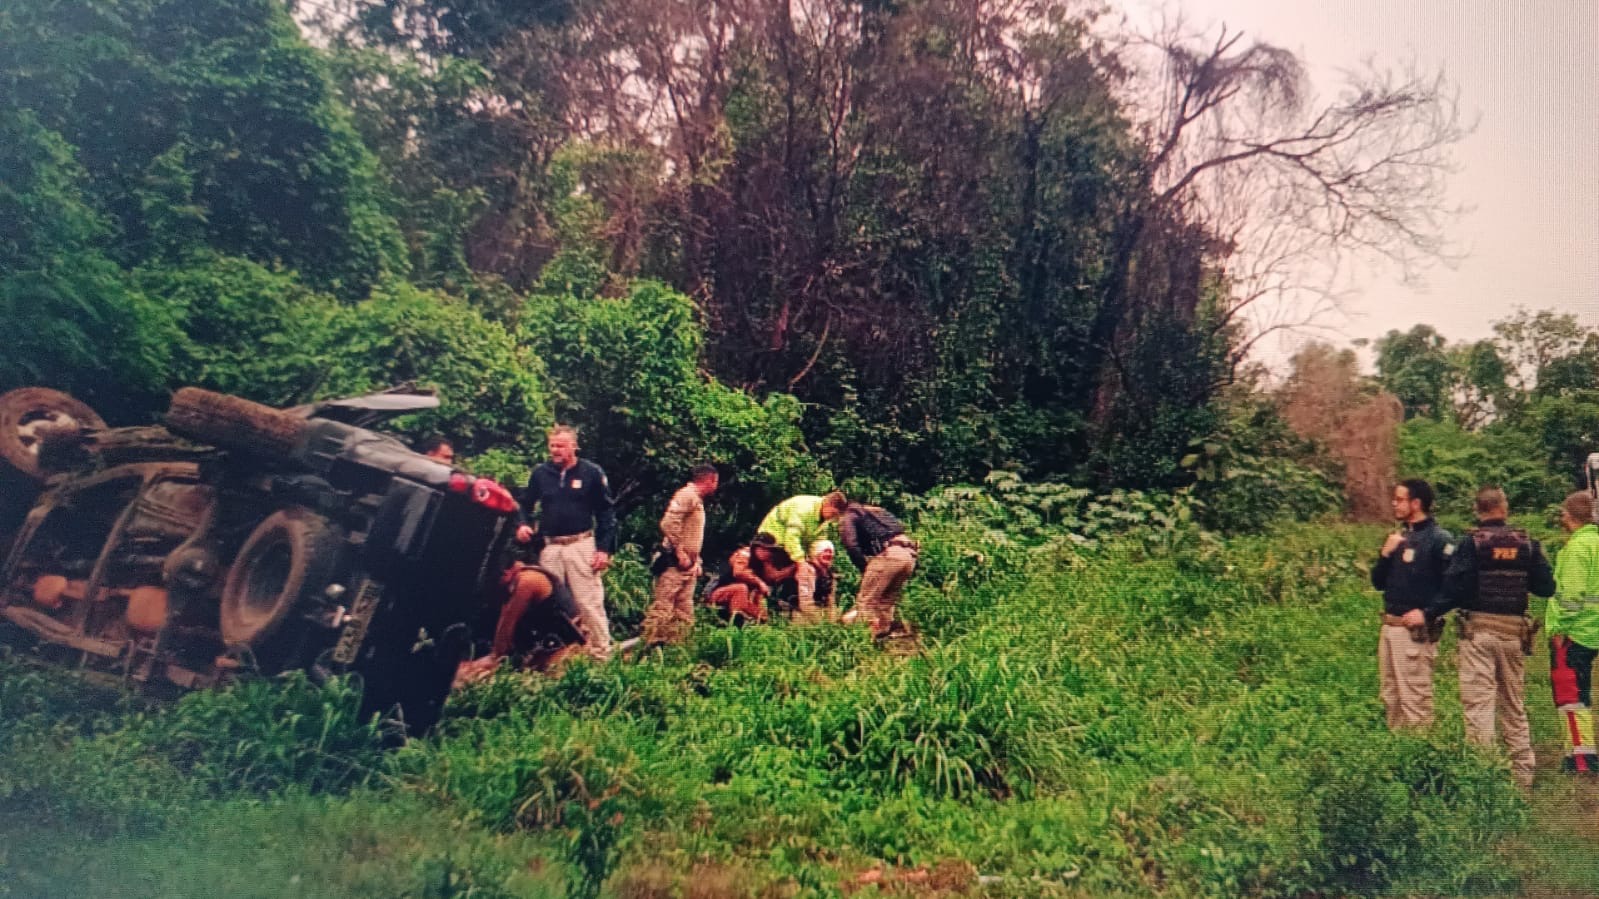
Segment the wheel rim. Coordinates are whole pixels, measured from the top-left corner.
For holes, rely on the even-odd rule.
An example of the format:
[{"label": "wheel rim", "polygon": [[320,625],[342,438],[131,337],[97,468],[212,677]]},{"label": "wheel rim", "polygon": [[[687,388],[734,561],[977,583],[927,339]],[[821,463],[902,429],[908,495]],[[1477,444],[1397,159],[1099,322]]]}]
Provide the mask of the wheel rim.
[{"label": "wheel rim", "polygon": [[21,416],[14,430],[18,444],[32,459],[37,460],[43,433],[48,430],[82,428],[85,424],[77,418],[61,410],[47,409],[40,409],[28,412]]}]

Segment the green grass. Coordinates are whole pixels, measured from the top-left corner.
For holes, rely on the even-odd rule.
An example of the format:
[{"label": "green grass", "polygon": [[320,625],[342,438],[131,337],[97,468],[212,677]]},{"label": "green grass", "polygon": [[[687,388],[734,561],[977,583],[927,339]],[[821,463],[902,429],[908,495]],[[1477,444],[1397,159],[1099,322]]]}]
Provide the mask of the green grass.
[{"label": "green grass", "polygon": [[[189,700],[158,712],[111,708],[75,716],[59,704],[61,684],[0,680],[0,882],[17,895],[548,895],[681,896],[833,895],[873,868],[910,891],[1002,896],[1590,895],[1597,884],[1589,831],[1570,816],[1593,818],[1592,793],[1545,772],[1529,805],[1512,787],[1503,759],[1464,748],[1451,666],[1439,672],[1440,726],[1429,736],[1389,735],[1376,697],[1375,596],[1363,579],[1379,530],[1300,525],[1267,537],[1222,541],[1185,531],[1130,538],[1083,550],[1057,540],[995,545],[957,523],[928,533],[928,564],[913,583],[904,611],[923,630],[922,646],[903,655],[874,649],[861,631],[836,627],[700,628],[690,646],[651,654],[638,664],[574,664],[559,678],[505,676],[458,696],[439,734],[387,755],[341,700],[290,682]],[[1544,772],[1558,763],[1543,660],[1531,659],[1529,694]]]}]

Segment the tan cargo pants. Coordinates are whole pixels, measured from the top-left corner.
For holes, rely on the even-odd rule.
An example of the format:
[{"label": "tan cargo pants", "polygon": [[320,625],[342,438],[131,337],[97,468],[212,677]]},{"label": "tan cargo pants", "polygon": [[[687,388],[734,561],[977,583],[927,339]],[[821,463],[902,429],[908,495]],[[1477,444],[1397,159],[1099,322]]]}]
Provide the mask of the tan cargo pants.
[{"label": "tan cargo pants", "polygon": [[596,548],[594,538],[590,535],[568,544],[548,543],[539,555],[539,565],[566,584],[580,613],[580,626],[584,632],[587,651],[596,659],[603,661],[611,656],[612,644],[604,602],[604,588],[600,573],[593,569],[593,558]]},{"label": "tan cargo pants", "polygon": [[693,600],[699,566],[686,571],[672,566],[656,578],[653,587],[653,601],[646,613],[643,625],[643,642],[646,646],[658,643],[679,643],[685,641],[692,628],[694,620]]},{"label": "tan cargo pants", "polygon": [[913,572],[916,564],[916,553],[907,546],[891,545],[869,560],[862,575],[858,597],[858,605],[869,623],[873,637],[887,632],[894,619],[904,586]]},{"label": "tan cargo pants", "polygon": [[1433,694],[1433,672],[1437,644],[1413,640],[1409,628],[1384,623],[1381,628],[1378,652],[1379,658],[1380,694],[1386,710],[1387,725],[1390,729],[1430,727],[1434,719]]},{"label": "tan cargo pants", "polygon": [[1459,642],[1458,665],[1461,701],[1468,740],[1478,745],[1491,747],[1494,743],[1497,718],[1517,783],[1528,788],[1533,780],[1535,759],[1524,701],[1525,685],[1525,659],[1518,634],[1512,636],[1511,627],[1519,628],[1521,619],[1510,616],[1491,616],[1475,612],[1470,619],[1471,635]]}]

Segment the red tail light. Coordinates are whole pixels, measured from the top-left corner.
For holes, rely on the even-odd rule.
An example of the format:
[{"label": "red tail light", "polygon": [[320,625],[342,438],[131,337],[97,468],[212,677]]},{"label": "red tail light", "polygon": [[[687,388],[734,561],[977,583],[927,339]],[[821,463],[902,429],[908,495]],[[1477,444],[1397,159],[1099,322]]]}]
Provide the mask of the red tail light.
[{"label": "red tail light", "polygon": [[508,490],[490,478],[475,477],[459,472],[453,472],[449,478],[448,488],[452,493],[465,494],[475,503],[492,511],[508,515],[517,508],[516,500]]},{"label": "red tail light", "polygon": [[491,479],[485,478],[478,478],[473,485],[472,497],[475,502],[494,511],[506,514],[513,512],[517,507],[516,500],[506,488]]}]

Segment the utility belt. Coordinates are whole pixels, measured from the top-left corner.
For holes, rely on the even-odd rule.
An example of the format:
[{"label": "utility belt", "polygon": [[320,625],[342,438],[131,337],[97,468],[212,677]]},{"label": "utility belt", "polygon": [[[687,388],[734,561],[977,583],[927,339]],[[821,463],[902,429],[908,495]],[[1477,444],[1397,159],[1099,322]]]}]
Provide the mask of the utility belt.
[{"label": "utility belt", "polygon": [[663,540],[656,549],[650,565],[650,575],[657,578],[668,570],[692,571],[694,566],[685,569],[678,566],[677,549],[670,541]]},{"label": "utility belt", "polygon": [[1494,635],[1517,640],[1521,645],[1524,655],[1532,655],[1534,637],[1543,623],[1525,615],[1519,616],[1472,611],[1461,609],[1456,612],[1457,635],[1463,640],[1470,640],[1480,635]]},{"label": "utility belt", "polygon": [[903,534],[899,534],[889,539],[884,545],[884,551],[891,547],[898,547],[905,548],[911,551],[913,555],[919,554],[919,543]]},{"label": "utility belt", "polygon": [[1383,613],[1381,622],[1386,626],[1405,627],[1410,633],[1411,639],[1418,643],[1436,643],[1441,639],[1444,628],[1444,623],[1442,619],[1434,619],[1421,626],[1407,626],[1402,617]]},{"label": "utility belt", "polygon": [[588,530],[576,534],[557,536],[549,536],[545,537],[545,542],[549,544],[558,545],[571,545],[593,536],[593,530]]}]

